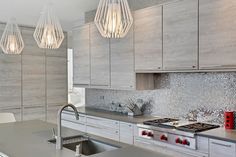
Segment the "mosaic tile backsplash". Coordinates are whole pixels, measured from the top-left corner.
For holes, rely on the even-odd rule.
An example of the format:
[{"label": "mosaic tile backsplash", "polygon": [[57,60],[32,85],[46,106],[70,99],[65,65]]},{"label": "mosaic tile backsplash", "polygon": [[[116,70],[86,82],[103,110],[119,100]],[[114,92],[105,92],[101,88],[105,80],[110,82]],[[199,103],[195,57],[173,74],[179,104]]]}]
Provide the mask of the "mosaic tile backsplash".
[{"label": "mosaic tile backsplash", "polygon": [[87,107],[91,107],[101,109],[113,111],[124,112],[124,106],[130,103],[131,100],[137,103],[150,103],[146,105],[145,114],[150,114],[160,116],[165,116],[179,118],[202,121],[209,121],[214,123],[223,124],[223,114],[225,110],[236,110],[236,72],[228,72],[226,73],[178,73],[160,74],[160,78],[158,81],[158,89],[150,91],[126,91],[110,90],[106,90],[86,89],[86,103]]}]

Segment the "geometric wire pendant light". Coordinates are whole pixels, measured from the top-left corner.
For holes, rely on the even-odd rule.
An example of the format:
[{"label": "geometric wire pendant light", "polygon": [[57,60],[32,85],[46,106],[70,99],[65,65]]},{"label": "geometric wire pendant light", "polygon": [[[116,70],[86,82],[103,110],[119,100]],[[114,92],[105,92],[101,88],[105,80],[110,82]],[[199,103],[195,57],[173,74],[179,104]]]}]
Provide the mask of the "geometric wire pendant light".
[{"label": "geometric wire pendant light", "polygon": [[103,37],[108,38],[124,38],[130,29],[133,23],[133,18],[127,0],[100,0],[99,4],[94,21],[99,31]]},{"label": "geometric wire pendant light", "polygon": [[19,28],[17,24],[16,25],[16,20],[13,18],[11,18],[7,23],[2,36],[1,38],[0,45],[2,49],[5,54],[21,54],[22,51],[24,47],[24,42],[22,38],[22,36]]},{"label": "geometric wire pendant light", "polygon": [[64,38],[64,34],[60,23],[54,12],[52,5],[53,4],[47,4],[49,5],[45,6],[42,12],[38,22],[33,36],[37,43],[40,48],[51,49],[55,49],[59,48]]}]

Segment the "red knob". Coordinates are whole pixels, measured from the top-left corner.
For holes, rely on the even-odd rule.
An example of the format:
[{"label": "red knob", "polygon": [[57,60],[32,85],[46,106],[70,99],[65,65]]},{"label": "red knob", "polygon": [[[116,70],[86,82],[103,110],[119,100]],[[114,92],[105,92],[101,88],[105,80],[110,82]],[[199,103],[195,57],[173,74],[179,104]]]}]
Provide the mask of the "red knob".
[{"label": "red knob", "polygon": [[148,135],[147,131],[142,131],[142,135],[144,136]]},{"label": "red knob", "polygon": [[166,141],[169,139],[164,135],[163,134],[160,138],[161,140]]},{"label": "red knob", "polygon": [[176,138],[176,141],[174,141],[178,144],[182,144],[182,140],[180,138]]},{"label": "red knob", "polygon": [[190,145],[190,142],[186,139],[184,139],[182,143],[184,145]]},{"label": "red knob", "polygon": [[154,137],[154,134],[152,132],[148,132],[147,136],[152,137]]}]

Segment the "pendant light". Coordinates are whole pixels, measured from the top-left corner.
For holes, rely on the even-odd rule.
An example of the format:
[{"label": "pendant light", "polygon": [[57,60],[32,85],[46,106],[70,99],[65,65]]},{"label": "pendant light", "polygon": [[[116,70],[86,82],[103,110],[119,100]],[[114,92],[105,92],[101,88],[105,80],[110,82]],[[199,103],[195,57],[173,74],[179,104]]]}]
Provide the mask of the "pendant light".
[{"label": "pendant light", "polygon": [[37,43],[40,48],[51,49],[55,49],[59,48],[61,44],[64,39],[64,34],[60,23],[54,12],[52,4],[48,4],[43,10],[41,14],[40,18],[38,22],[34,33],[34,37]]},{"label": "pendant light", "polygon": [[1,39],[0,44],[0,45],[2,49],[5,54],[21,54],[22,51],[24,47],[24,44],[20,30],[17,24],[16,25],[16,20],[13,18],[11,18],[7,23]]},{"label": "pendant light", "polygon": [[99,31],[103,37],[108,38],[124,38],[130,29],[133,23],[133,18],[127,0],[100,0],[97,10],[94,22],[98,28]]}]

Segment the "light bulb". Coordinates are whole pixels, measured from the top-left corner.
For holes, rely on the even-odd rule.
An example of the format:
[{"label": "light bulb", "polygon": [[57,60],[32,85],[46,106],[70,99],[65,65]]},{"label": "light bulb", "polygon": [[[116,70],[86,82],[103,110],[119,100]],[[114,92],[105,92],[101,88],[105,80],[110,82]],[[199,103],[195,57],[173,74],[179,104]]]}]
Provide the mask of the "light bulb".
[{"label": "light bulb", "polygon": [[45,26],[41,42],[42,45],[46,45],[48,47],[54,47],[52,46],[57,43],[54,42],[56,42],[55,37],[55,33],[52,25],[49,25]]},{"label": "light bulb", "polygon": [[119,4],[115,3],[113,4],[109,4],[108,9],[106,21],[105,27],[106,25],[106,30],[110,36],[108,37],[119,37],[119,34],[122,29],[121,13],[121,9]]},{"label": "light bulb", "polygon": [[18,45],[17,47],[17,43],[16,36],[14,35],[10,35],[8,36],[7,45],[7,50],[12,53],[14,53],[12,54],[16,53],[17,49]]}]

